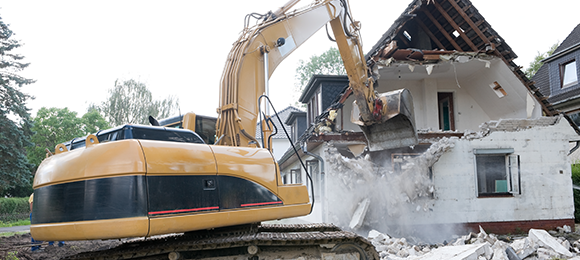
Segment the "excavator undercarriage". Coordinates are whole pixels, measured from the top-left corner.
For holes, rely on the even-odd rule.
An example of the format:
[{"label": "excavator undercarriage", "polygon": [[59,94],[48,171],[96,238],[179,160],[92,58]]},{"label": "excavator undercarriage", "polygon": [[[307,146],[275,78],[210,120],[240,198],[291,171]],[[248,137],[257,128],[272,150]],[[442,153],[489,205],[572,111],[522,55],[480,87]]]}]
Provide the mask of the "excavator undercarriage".
[{"label": "excavator undercarriage", "polygon": [[342,230],[331,224],[250,224],[239,226],[185,233],[181,235],[167,236],[129,241],[115,248],[101,251],[83,253],[67,258],[72,260],[99,259],[168,259],[172,260],[199,259],[209,260],[220,259],[273,259],[369,259],[379,259],[379,255],[371,243],[364,238],[354,233]]}]

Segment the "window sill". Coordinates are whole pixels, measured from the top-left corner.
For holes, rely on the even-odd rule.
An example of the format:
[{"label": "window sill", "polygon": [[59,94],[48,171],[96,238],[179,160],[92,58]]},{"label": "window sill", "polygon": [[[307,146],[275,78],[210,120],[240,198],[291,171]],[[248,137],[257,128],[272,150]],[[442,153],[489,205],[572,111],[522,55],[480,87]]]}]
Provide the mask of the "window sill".
[{"label": "window sill", "polygon": [[497,198],[514,197],[513,194],[509,193],[487,193],[483,194],[479,194],[478,197],[479,198]]}]

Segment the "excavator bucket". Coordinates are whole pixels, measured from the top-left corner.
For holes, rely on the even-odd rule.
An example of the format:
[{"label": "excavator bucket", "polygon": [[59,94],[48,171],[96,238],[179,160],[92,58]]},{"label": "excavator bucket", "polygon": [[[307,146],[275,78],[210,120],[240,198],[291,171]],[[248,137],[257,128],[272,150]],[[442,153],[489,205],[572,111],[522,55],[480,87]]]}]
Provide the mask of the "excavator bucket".
[{"label": "excavator bucket", "polygon": [[368,141],[368,147],[370,151],[377,151],[412,146],[418,143],[417,133],[415,129],[415,122],[413,110],[413,103],[411,94],[407,88],[380,94],[379,96],[383,101],[386,107],[386,113],[380,122],[361,127]]}]

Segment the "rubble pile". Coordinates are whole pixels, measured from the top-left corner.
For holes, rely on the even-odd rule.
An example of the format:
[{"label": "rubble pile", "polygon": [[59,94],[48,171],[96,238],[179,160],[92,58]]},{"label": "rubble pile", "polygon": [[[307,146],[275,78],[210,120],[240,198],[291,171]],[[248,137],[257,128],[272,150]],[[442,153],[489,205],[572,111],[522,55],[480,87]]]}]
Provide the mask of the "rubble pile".
[{"label": "rubble pile", "polygon": [[[530,229],[527,237],[522,237],[508,242],[501,240],[493,234],[487,234],[480,226],[480,232],[477,234],[473,233],[457,238],[453,243],[434,245],[414,245],[410,243],[404,238],[394,238],[374,230],[370,231],[368,235],[368,239],[374,245],[382,260],[397,260],[401,259],[418,260],[441,260],[445,259],[460,260],[548,260],[570,259],[580,260],[580,240],[571,243],[563,237],[554,237],[544,230],[538,229]],[[563,228],[559,228],[561,233],[567,232],[571,231],[570,227],[564,226]]]}]

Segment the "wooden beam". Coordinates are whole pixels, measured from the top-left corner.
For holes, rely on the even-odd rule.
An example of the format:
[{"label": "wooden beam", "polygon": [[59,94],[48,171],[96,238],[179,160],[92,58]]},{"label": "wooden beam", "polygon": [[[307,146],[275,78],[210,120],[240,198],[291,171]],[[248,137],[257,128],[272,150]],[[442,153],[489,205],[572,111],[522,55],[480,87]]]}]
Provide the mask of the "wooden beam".
[{"label": "wooden beam", "polygon": [[422,29],[437,45],[440,49],[446,50],[444,46],[442,44],[429,29],[418,17],[415,20],[419,25]]},{"label": "wooden beam", "polygon": [[453,46],[457,51],[463,51],[450,35],[446,32],[442,25],[438,22],[430,12],[429,10],[425,9],[423,11],[428,17],[431,21],[439,30],[447,39]]},{"label": "wooden beam", "polygon": [[482,40],[485,41],[487,38],[479,29],[466,13],[462,10],[456,2],[455,0],[448,0],[448,1],[462,16],[467,22],[475,31]]},{"label": "wooden beam", "polygon": [[[442,7],[438,2],[434,1],[434,4],[437,9],[441,14],[449,23],[460,35],[467,44],[471,47],[473,51],[478,51],[476,47],[466,34],[463,31]],[[451,0],[448,2],[452,2],[455,0]]]},{"label": "wooden beam", "polygon": [[468,10],[468,9],[472,7],[471,3],[470,5],[467,5],[462,8],[464,12]]}]

